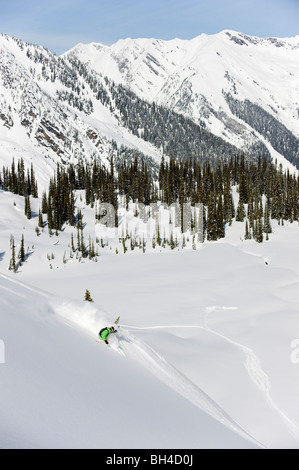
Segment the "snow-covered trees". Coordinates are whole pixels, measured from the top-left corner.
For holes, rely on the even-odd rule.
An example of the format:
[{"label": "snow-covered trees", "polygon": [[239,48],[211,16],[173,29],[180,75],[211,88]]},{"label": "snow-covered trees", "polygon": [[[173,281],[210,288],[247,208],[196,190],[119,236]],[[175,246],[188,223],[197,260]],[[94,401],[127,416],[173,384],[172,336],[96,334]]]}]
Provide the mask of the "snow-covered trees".
[{"label": "snow-covered trees", "polygon": [[[252,238],[258,242],[268,239],[272,231],[271,220],[275,219],[282,224],[287,220],[291,222],[299,219],[299,178],[264,158],[259,158],[257,162],[236,156],[213,165],[209,162],[200,163],[195,159],[176,160],[163,157],[158,171],[151,171],[147,166],[147,162],[138,155],[129,163],[120,161],[116,166],[112,157],[109,167],[102,165],[96,160],[92,164],[83,163],[65,168],[58,165],[55,175],[50,179],[48,192],[43,193],[38,218],[38,226],[43,229],[47,224],[49,233],[61,231],[65,222],[78,229],[78,249],[84,257],[96,257],[92,239],[87,247],[84,240],[82,214],[79,210],[75,216],[75,190],[85,190],[85,204],[95,208],[95,223],[99,221],[110,227],[118,227],[118,215],[119,205],[128,209],[130,203],[136,204],[135,216],[145,219],[150,216],[155,220],[155,210],[158,201],[170,210],[169,215],[174,218],[175,227],[181,227],[181,233],[198,233],[197,208],[202,205],[202,239],[215,240],[225,237],[227,223],[231,225],[233,221],[245,223],[245,239]],[[29,194],[36,189],[33,166],[27,176],[22,162],[18,162],[18,170],[13,162],[10,169],[4,168],[1,176],[2,188],[24,194],[25,215],[30,219],[31,213]],[[167,243],[163,232],[165,227],[157,226],[157,235],[153,243],[159,246]],[[142,241],[137,235],[131,246],[141,245]],[[168,240],[173,247],[175,243]]]},{"label": "snow-covered trees", "polygon": [[26,171],[23,159],[19,159],[16,166],[14,157],[10,168],[3,167],[2,175],[0,175],[0,178],[3,190],[10,191],[16,194],[23,196],[27,196],[31,195],[36,198],[38,197],[38,192],[34,169],[32,164],[31,169]]},{"label": "snow-covered trees", "polygon": [[273,148],[286,157],[289,161],[295,165],[298,165],[299,153],[299,139],[276,118],[257,104],[252,102],[247,99],[243,101],[237,100],[229,93],[224,93],[225,98],[233,114],[247,123],[254,129],[267,139],[272,144]]}]

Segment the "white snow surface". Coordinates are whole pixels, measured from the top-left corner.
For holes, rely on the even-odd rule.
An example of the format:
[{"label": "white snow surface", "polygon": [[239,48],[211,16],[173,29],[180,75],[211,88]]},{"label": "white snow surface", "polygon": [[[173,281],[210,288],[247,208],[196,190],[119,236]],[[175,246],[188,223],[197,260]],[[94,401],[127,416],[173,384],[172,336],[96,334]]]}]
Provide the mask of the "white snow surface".
[{"label": "white snow surface", "polygon": [[[228,229],[227,237],[221,241],[198,244],[196,251],[188,247],[178,250],[153,250],[115,254],[113,249],[99,247],[98,263],[87,259],[83,262],[63,255],[68,249],[72,228],[67,226],[59,235],[50,237],[46,229],[39,237],[35,232],[39,200],[32,200],[33,219],[27,220],[24,214],[24,198],[0,191],[0,290],[1,300],[0,323],[0,448],[7,448],[197,449],[206,448],[299,448],[299,410],[298,406],[299,366],[293,346],[299,336],[298,313],[299,261],[297,222],[283,226],[274,225],[270,240],[260,244],[251,240],[243,241],[244,224],[235,222]],[[18,252],[22,232],[29,257],[16,274],[8,270],[10,255],[9,237],[13,233]],[[110,346],[95,341],[101,327],[110,326],[120,314],[119,335],[110,335]],[[95,233],[92,208],[83,210],[86,237]],[[84,301],[85,289],[90,290],[94,303]]]},{"label": "white snow surface", "polygon": [[[231,113],[223,95],[223,91],[232,93],[235,98],[241,101],[246,99],[261,106],[281,122],[298,138],[298,93],[299,35],[292,38],[260,38],[229,30],[225,30],[213,35],[202,34],[190,40],[175,39],[167,41],[153,38],[125,39],[109,46],[98,43],[79,44],[63,55],[76,57],[96,71],[111,78],[117,83],[122,83],[144,99],[162,104],[197,120],[202,120],[213,133],[239,146],[237,133],[230,134],[230,125],[226,125],[230,118],[232,127],[239,121]],[[250,141],[250,131],[245,136],[245,141]]]}]

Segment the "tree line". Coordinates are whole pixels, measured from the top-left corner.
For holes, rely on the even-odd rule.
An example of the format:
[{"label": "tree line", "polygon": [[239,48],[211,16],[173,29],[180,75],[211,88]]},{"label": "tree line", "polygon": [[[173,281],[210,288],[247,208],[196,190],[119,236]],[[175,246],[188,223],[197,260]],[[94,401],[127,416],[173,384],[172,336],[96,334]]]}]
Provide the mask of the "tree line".
[{"label": "tree line", "polygon": [[8,191],[23,196],[28,196],[32,195],[34,198],[38,198],[38,187],[33,166],[31,163],[31,168],[26,170],[25,167],[23,158],[18,159],[17,165],[15,162],[15,159],[13,158],[10,168],[6,167],[3,167],[2,174],[0,170],[0,184],[3,190]]},{"label": "tree line", "polygon": [[[173,158],[162,157],[157,177],[147,166],[146,161],[137,157],[130,162],[121,162],[115,165],[112,157],[108,167],[95,160],[90,164],[81,162],[76,165],[70,165],[66,168],[58,165],[54,176],[50,179],[48,191],[43,193],[38,226],[44,227],[43,215],[46,215],[49,232],[60,231],[65,223],[83,229],[82,217],[76,209],[75,198],[75,190],[84,190],[86,204],[95,207],[95,219],[100,220],[102,215],[96,212],[97,201],[111,204],[114,208],[115,220],[115,227],[118,227],[118,207],[120,196],[125,197],[127,210],[130,202],[137,202],[148,206],[158,201],[169,206],[175,203],[183,215],[184,205],[188,204],[192,207],[198,204],[203,204],[204,230],[204,239],[215,240],[225,237],[226,227],[232,224],[233,220],[245,223],[244,233],[245,238],[252,238],[260,242],[272,232],[271,220],[276,219],[281,225],[286,221],[299,221],[299,177],[266,158],[259,157],[257,161],[248,160],[243,156],[232,156],[228,161],[220,161],[213,165],[207,161],[201,162],[191,158],[179,161]],[[10,169],[4,168],[0,178],[2,188],[27,197],[31,194],[37,197],[37,187],[33,167],[30,172],[25,172],[24,163],[20,160],[17,165],[13,162]]]}]

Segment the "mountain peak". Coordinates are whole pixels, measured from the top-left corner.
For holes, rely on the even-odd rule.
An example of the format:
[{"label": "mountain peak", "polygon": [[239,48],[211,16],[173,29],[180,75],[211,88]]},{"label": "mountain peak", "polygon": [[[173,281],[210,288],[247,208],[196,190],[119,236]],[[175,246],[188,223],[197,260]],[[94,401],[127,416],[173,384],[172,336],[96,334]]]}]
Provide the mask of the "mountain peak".
[{"label": "mountain peak", "polygon": [[[0,80],[1,84],[0,109],[0,156],[13,153],[7,142],[18,142],[19,154],[35,154],[41,151],[56,163],[57,159],[65,163],[83,158],[90,159],[96,154],[106,161],[115,141],[120,146],[137,149],[157,161],[168,144],[168,134],[155,139],[145,131],[144,117],[153,118],[153,125],[160,121],[153,117],[157,106],[164,108],[164,114],[178,123],[182,116],[197,127],[199,133],[210,132],[211,139],[217,138],[241,152],[266,155],[297,164],[299,159],[298,142],[298,113],[299,108],[297,78],[299,74],[298,39],[259,38],[229,29],[213,35],[202,34],[188,41],[177,38],[168,41],[152,38],[122,39],[110,46],[99,43],[79,44],[59,58],[43,47],[31,45],[6,35],[0,35]],[[137,115],[128,122],[128,106],[138,105]],[[194,152],[204,156],[209,153],[211,146]],[[122,102],[118,97],[122,92]]]}]

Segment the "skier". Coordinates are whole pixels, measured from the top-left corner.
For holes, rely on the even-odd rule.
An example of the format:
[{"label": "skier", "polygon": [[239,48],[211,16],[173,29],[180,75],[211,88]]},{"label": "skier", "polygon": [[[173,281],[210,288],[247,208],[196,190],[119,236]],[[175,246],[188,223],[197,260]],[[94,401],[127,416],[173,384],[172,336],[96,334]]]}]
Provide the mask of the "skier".
[{"label": "skier", "polygon": [[109,343],[107,339],[108,335],[112,333],[117,333],[117,330],[112,326],[110,327],[106,327],[100,330],[99,335],[100,338],[108,345]]}]

